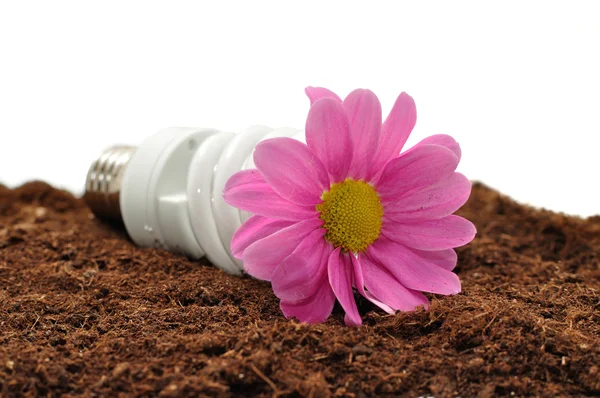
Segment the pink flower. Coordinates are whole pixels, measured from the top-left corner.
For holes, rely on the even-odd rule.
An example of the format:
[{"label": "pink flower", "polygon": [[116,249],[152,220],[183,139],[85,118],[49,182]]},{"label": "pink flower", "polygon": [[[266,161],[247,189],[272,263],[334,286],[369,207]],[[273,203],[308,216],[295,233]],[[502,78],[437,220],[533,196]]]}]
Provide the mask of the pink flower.
[{"label": "pink flower", "polygon": [[453,248],[467,244],[475,237],[476,229],[470,221],[452,214],[465,203],[470,194],[471,184],[465,176],[455,171],[461,155],[459,144],[449,135],[435,135],[427,138],[405,152],[400,153],[416,122],[416,110],[413,98],[402,92],[383,125],[380,102],[372,91],[359,89],[349,94],[344,101],[328,89],[308,87],[305,91],[312,102],[306,124],[306,145],[290,138],[274,138],[259,143],[253,153],[257,169],[242,171],[232,176],[225,187],[224,198],[231,205],[254,214],[235,233],[231,246],[233,255],[242,260],[246,271],[256,278],[270,281],[285,316],[311,323],[326,321],[337,299],[346,313],[345,322],[350,325],[361,324],[352,288],[387,312],[410,311],[420,306],[428,307],[428,300],[421,292],[449,295],[461,292],[461,283],[453,270],[458,260]]}]

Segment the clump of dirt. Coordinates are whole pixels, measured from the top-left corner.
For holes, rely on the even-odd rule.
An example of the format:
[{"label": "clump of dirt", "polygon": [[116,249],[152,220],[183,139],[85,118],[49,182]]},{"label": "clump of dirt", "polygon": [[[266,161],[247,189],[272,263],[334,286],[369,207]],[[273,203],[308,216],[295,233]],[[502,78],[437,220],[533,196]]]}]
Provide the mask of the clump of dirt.
[{"label": "clump of dirt", "polygon": [[477,224],[479,234],[469,246],[459,249],[458,273],[463,283],[463,293],[452,297],[433,296],[430,310],[388,316],[360,299],[364,327],[346,328],[339,307],[326,324],[306,325],[284,319],[268,283],[228,275],[204,262],[159,250],[138,248],[130,242],[124,232],[96,220],[80,199],[36,181],[13,190],[0,186],[0,396],[44,395],[208,396],[340,396],[361,397],[378,395],[493,396],[528,396],[600,395],[600,217],[581,219],[525,207],[480,184],[474,184],[472,198],[459,213]]}]

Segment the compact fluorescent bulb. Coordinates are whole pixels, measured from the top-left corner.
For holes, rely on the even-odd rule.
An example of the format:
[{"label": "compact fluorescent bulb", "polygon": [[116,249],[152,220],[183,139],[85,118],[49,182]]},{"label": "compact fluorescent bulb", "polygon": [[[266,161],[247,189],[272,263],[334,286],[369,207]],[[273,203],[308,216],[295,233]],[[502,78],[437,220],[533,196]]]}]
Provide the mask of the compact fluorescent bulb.
[{"label": "compact fluorescent bulb", "polygon": [[221,194],[229,177],[238,171],[254,167],[253,150],[257,143],[265,139],[277,137],[290,137],[304,142],[304,132],[296,129],[253,126],[237,134],[210,129],[190,128],[170,128],[162,130],[144,141],[139,147],[123,146],[112,147],[103,152],[91,166],[87,174],[84,198],[94,213],[100,217],[121,220],[131,238],[136,244],[146,247],[158,247],[177,252],[181,252],[192,258],[207,257],[213,264],[227,272],[234,274],[242,274],[243,264],[230,254],[230,243],[234,232],[251,215],[226,204]]}]

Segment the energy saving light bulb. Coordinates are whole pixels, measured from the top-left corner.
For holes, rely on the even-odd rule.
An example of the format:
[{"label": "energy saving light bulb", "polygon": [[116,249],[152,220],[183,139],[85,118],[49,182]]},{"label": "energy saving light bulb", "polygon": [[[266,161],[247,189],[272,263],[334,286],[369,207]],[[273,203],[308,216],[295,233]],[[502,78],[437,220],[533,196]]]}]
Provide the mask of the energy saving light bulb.
[{"label": "energy saving light bulb", "polygon": [[230,274],[242,274],[242,263],[230,254],[230,243],[235,230],[251,215],[228,205],[223,199],[222,192],[229,177],[240,170],[254,168],[253,153],[254,147],[262,140],[277,137],[290,137],[304,142],[304,132],[296,129],[282,128],[275,129],[263,126],[253,126],[237,134],[213,129],[193,128],[172,128],[164,129],[145,140],[139,147],[125,146],[114,146],[104,151],[91,166],[87,174],[84,198],[94,213],[101,218],[122,221],[131,239],[137,244],[144,247],[157,247],[184,254],[195,259],[205,256],[216,266]]}]

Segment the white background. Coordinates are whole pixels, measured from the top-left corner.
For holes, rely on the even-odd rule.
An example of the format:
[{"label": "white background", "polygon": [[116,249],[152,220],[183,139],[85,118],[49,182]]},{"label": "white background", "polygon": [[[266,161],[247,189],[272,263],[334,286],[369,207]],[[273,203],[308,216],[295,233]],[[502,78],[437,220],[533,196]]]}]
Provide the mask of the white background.
[{"label": "white background", "polygon": [[573,214],[588,215],[600,213],[599,165],[600,105],[600,4],[594,1],[409,2],[345,1],[223,1],[201,2],[165,1],[161,3],[146,1],[28,1],[0,2],[0,182],[13,186],[35,177],[80,193],[90,161],[104,148],[115,143],[138,143],[162,127],[181,126],[211,127],[237,131],[254,124],[303,128],[308,105],[302,89],[307,85],[325,85],[343,96],[356,87],[370,88],[379,96],[386,114],[399,92],[406,91],[416,99],[419,120],[409,144],[435,133],[451,133],[461,144],[464,155],[460,170],[472,179],[480,180],[523,202]]}]

